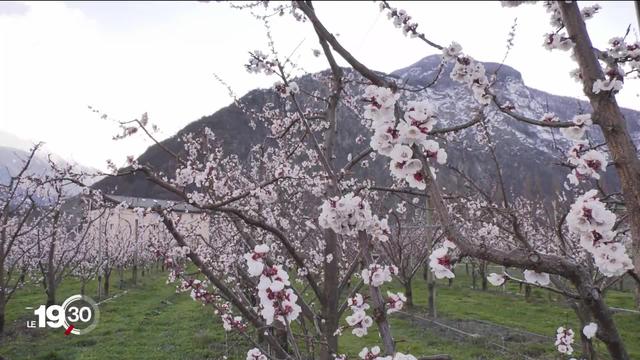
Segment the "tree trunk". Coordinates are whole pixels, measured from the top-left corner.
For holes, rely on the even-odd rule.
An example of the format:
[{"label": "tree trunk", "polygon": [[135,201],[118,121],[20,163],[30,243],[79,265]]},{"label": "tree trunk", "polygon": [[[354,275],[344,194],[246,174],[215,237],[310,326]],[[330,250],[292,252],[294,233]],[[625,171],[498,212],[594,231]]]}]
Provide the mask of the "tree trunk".
[{"label": "tree trunk", "polygon": [[[324,255],[324,281],[322,295],[324,299],[323,312],[325,322],[323,330],[327,344],[322,347],[323,360],[333,359],[338,350],[338,337],[334,334],[339,324],[338,306],[340,297],[339,290],[340,282],[339,263],[341,256],[336,233],[328,229],[324,233],[325,244]],[[328,127],[325,132],[324,140],[321,147],[318,145],[316,150],[321,160],[325,161],[324,165],[326,174],[332,179],[325,188],[327,194],[339,195],[337,179],[331,176],[335,145],[337,140],[338,119],[337,110],[343,85],[342,80],[342,69],[336,65],[332,56],[328,44],[320,39],[320,44],[331,66],[332,73],[331,92],[325,113],[325,117]],[[360,245],[368,245],[368,238],[361,236]],[[362,250],[367,253],[371,261],[371,255],[368,246]]]},{"label": "tree trunk", "polygon": [[476,289],[477,287],[477,275],[476,264],[474,263],[472,263],[472,289]]},{"label": "tree trunk", "polygon": [[428,316],[433,318],[437,318],[436,299],[436,283],[435,278],[432,272],[429,272],[427,281],[428,293]]},{"label": "tree trunk", "polygon": [[137,284],[138,274],[138,269],[137,264],[134,264],[132,268],[132,281],[133,285],[135,285]]},{"label": "tree trunk", "polygon": [[55,274],[53,264],[54,263],[50,261],[47,272],[46,277],[46,287],[47,301],[46,303],[47,307],[56,304],[56,289]]},{"label": "tree trunk", "polygon": [[412,283],[412,279],[408,278],[404,285],[406,301],[405,304],[408,309],[414,308],[413,307],[414,303],[413,302]]},{"label": "tree trunk", "polygon": [[482,291],[487,291],[488,287],[488,283],[486,271],[487,269],[487,263],[486,261],[482,261],[480,265],[481,286]]},{"label": "tree trunk", "polygon": [[629,360],[630,358],[627,352],[614,321],[610,310],[605,303],[600,290],[595,287],[588,276],[583,274],[580,278],[576,280],[574,284],[583,300],[584,305],[590,312],[598,326],[597,337],[606,344],[609,353],[614,360]]},{"label": "tree trunk", "polygon": [[51,287],[46,290],[47,297],[46,306],[48,307],[56,304],[55,287]]},{"label": "tree trunk", "polygon": [[[558,2],[561,11],[564,24],[571,39],[575,42],[574,51],[575,57],[580,67],[584,93],[588,97],[593,110],[594,121],[601,129],[605,139],[620,181],[626,210],[632,243],[632,250],[630,255],[633,260],[635,273],[640,275],[640,160],[637,154],[637,150],[628,131],[624,117],[613,95],[607,91],[603,91],[595,95],[592,90],[595,80],[605,78],[602,68],[594,52],[593,47],[578,5],[574,2],[570,3]],[[640,306],[640,293],[637,293],[636,302]]]},{"label": "tree trunk", "polygon": [[108,297],[109,296],[110,280],[111,269],[105,269],[104,278],[104,288],[103,286],[104,292],[104,297]]},{"label": "tree trunk", "polygon": [[82,281],[80,291],[81,295],[85,295],[86,282],[84,281]]},{"label": "tree trunk", "polygon": [[525,301],[527,302],[531,302],[532,287],[528,284],[525,284],[524,288],[525,290]]},{"label": "tree trunk", "polygon": [[4,293],[0,294],[0,339],[4,333],[5,317],[6,301]]},{"label": "tree trunk", "polygon": [[[379,287],[369,286],[369,291],[371,300],[373,320],[377,323],[384,350],[387,355],[393,356],[395,353],[395,344],[390,329],[385,310],[385,303]],[[367,267],[373,263],[368,235],[364,231],[360,231],[358,235],[360,247],[363,253],[363,258]]]},{"label": "tree trunk", "polygon": [[53,225],[54,227],[53,232],[51,238],[51,243],[49,249],[47,265],[46,282],[47,303],[47,307],[55,304],[56,283],[55,278],[56,277],[54,260],[55,256],[56,243],[57,239],[57,229],[58,223],[60,216],[60,212],[56,211],[54,215]]},{"label": "tree trunk", "polygon": [[[339,270],[338,266],[339,258],[337,240],[337,235],[329,228],[324,231],[325,246],[324,253],[325,258],[324,265],[324,277],[323,292],[325,299],[322,311],[323,317],[325,321],[322,329],[327,342],[326,346],[322,346],[321,351],[321,360],[329,360],[334,358],[334,354],[338,353],[338,338],[334,333],[338,327],[339,323],[338,310],[339,295],[337,292],[339,281]],[[327,257],[331,257],[332,261],[326,261]]]},{"label": "tree trunk", "polygon": [[597,354],[593,346],[592,340],[587,338],[582,331],[583,328],[591,322],[591,315],[588,309],[583,302],[579,301],[570,301],[570,305],[574,310],[580,322],[580,328],[576,331],[580,336],[580,341],[582,349],[582,353],[581,358],[584,357],[584,360],[597,360]]},{"label": "tree trunk", "polygon": [[[427,315],[432,318],[437,318],[436,299],[436,280],[433,272],[430,271],[428,263],[429,259],[427,259],[425,268],[428,293],[427,292],[428,300]],[[434,223],[433,216],[433,211],[430,209],[434,207],[431,197],[428,197],[426,202],[427,204],[427,209],[425,212],[425,221],[427,226],[428,226]],[[428,235],[427,233],[426,244],[429,254],[432,254],[434,250],[434,233]]]},{"label": "tree trunk", "polygon": [[428,275],[430,271],[429,267],[428,262],[425,262],[424,266],[423,267],[423,271],[422,276],[423,274],[423,279],[426,281],[428,281],[429,276]]},{"label": "tree trunk", "polygon": [[120,289],[124,289],[125,285],[124,274],[124,268],[125,267],[121,266],[119,268],[119,287]]},{"label": "tree trunk", "polygon": [[100,272],[97,278],[97,295],[98,299],[101,299],[103,296],[103,276]]},{"label": "tree trunk", "polygon": [[276,338],[282,349],[276,349],[275,354],[277,359],[285,359],[289,357],[288,334],[286,328],[282,324],[278,322],[275,326],[274,330]]}]

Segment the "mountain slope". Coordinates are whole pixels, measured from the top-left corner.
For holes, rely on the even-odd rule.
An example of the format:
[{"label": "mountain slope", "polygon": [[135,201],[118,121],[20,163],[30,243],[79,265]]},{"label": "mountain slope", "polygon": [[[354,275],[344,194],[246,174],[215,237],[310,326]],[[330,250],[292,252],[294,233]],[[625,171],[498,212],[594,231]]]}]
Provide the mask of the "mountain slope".
[{"label": "mountain slope", "polygon": [[[530,197],[552,194],[561,188],[567,171],[553,164],[565,156],[555,148],[555,144],[562,143],[555,130],[528,125],[517,121],[493,109],[488,115],[489,130],[496,145],[497,153],[509,191]],[[497,81],[493,88],[501,102],[509,101],[516,106],[517,112],[538,120],[545,112],[554,112],[563,120],[572,118],[576,113],[587,112],[590,108],[588,103],[571,98],[558,96],[527,87],[523,82],[521,74],[513,68],[493,63],[485,63],[487,73],[493,73],[498,67]],[[227,153],[235,153],[242,159],[246,158],[252,146],[262,142],[269,133],[266,124],[258,124],[255,130],[250,127],[250,119],[234,104],[188,125],[174,136],[163,141],[164,146],[178,153],[182,152],[179,138],[182,134],[201,131],[205,127],[210,127],[222,142]],[[438,109],[439,122],[436,127],[444,127],[469,121],[473,109],[477,108],[468,89],[452,81],[449,77],[451,65],[447,65],[435,86],[426,89],[427,97]],[[483,147],[476,144],[476,131],[465,130],[447,137],[445,146],[449,155],[449,164],[461,169],[489,187],[494,186],[495,169]],[[151,185],[141,175],[115,178],[105,178],[94,186],[107,192],[131,196],[163,198],[172,198],[171,194],[156,186]],[[408,67],[393,72],[389,75],[409,85],[422,86],[433,81],[440,60],[440,56],[429,56]],[[357,153],[362,147],[353,141],[359,134],[368,135],[357,116],[343,109],[339,114],[338,154]],[[159,147],[154,145],[138,158],[139,163],[148,164],[167,174],[174,174],[176,162]],[[258,111],[269,102],[277,103],[278,95],[269,89],[252,91],[239,100],[250,109]],[[636,143],[640,142],[640,112],[623,110]],[[297,80],[301,87],[308,90],[318,89],[321,85],[310,75]],[[378,165],[370,173],[381,181],[388,181],[389,176],[382,170],[385,165],[377,161]],[[447,178],[447,186],[464,186],[452,179],[448,170],[443,169],[438,176]],[[610,170],[605,178],[615,187],[615,175]],[[596,131],[592,131],[595,142],[602,138]]]}]

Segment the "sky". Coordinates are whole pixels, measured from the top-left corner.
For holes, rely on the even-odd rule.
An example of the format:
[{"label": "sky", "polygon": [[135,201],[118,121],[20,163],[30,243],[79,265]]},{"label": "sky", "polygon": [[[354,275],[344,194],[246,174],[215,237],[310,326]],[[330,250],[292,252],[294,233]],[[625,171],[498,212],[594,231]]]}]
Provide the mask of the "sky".
[{"label": "sky", "polygon": [[[189,123],[229,105],[232,99],[214,75],[219,75],[239,97],[252,89],[270,87],[276,80],[272,77],[247,73],[243,65],[248,62],[248,51],[268,49],[264,24],[254,18],[248,10],[236,10],[224,2],[0,2],[0,130],[28,140],[45,142],[48,149],[70,160],[105,170],[107,158],[122,166],[127,155],[140,155],[151,143],[142,137],[115,141],[111,138],[119,132],[115,124],[89,111],[88,106],[99,109],[113,119],[124,121],[137,118],[147,111],[151,122],[160,126],[159,138],[169,137]],[[500,62],[504,56],[508,32],[517,17],[515,44],[505,63],[520,71],[526,85],[555,94],[583,98],[581,87],[569,77],[569,71],[577,67],[567,52],[549,52],[542,47],[543,34],[550,31],[549,18],[541,4],[525,5],[515,8],[502,8],[498,2],[391,2],[391,6],[407,10],[428,38],[444,46],[456,40],[466,53],[481,61]],[[372,69],[389,72],[408,66],[437,51],[418,40],[405,37],[372,2],[342,2],[315,2],[317,15],[348,49]],[[290,16],[269,18],[277,51],[284,57],[292,54],[291,58],[310,73],[327,67],[325,62],[313,56],[313,49],[319,49],[311,24],[297,22]],[[603,49],[611,37],[624,35],[628,25],[633,26],[628,40],[638,41],[638,29],[633,2],[602,2],[603,10],[587,23],[594,45]],[[628,80],[617,98],[621,106],[640,110],[640,80]],[[581,6],[594,4],[584,1]]]}]

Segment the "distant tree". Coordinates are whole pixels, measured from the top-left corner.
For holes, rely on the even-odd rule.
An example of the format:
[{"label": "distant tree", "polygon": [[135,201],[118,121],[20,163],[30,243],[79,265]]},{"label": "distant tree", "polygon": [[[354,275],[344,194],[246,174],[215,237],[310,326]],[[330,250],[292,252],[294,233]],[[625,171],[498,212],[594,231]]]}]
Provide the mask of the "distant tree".
[{"label": "distant tree", "polygon": [[10,178],[7,184],[0,184],[0,336],[4,331],[6,305],[25,280],[25,273],[32,269],[32,260],[29,256],[30,252],[35,245],[32,241],[35,232],[42,221],[49,213],[38,208],[38,202],[41,188],[29,175],[30,165],[42,145],[38,144],[33,147],[26,158],[22,160],[22,164],[16,174],[10,174]]}]

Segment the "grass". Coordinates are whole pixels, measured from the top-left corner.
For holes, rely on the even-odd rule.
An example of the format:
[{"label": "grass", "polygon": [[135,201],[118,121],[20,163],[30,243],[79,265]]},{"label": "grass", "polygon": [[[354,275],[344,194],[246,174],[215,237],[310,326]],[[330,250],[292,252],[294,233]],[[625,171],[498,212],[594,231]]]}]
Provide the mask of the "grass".
[{"label": "grass", "polygon": [[[7,329],[13,329],[0,345],[0,355],[7,359],[214,359],[227,355],[231,359],[244,359],[249,346],[236,336],[227,337],[213,311],[195,302],[186,294],[176,294],[174,286],[165,284],[166,274],[153,272],[141,278],[136,286],[129,284],[127,293],[113,300],[100,305],[101,319],[96,329],[87,335],[77,336],[64,336],[61,329],[26,329],[25,320],[33,318],[32,311],[24,308],[28,306],[36,307],[46,301],[42,290],[35,287],[21,290],[9,304],[7,314]],[[448,319],[476,319],[553,337],[558,326],[567,325],[579,331],[573,312],[562,300],[534,288],[530,302],[526,302],[516,286],[509,286],[506,292],[491,287],[487,292],[470,289],[470,279],[461,268],[451,288],[444,282],[439,282],[437,303],[439,316]],[[447,336],[431,327],[425,328],[397,314],[391,316],[391,326],[398,344],[398,351],[415,355],[450,354],[455,359],[518,359],[524,353],[540,359],[559,359],[551,340],[541,343],[524,343],[510,353],[502,352],[478,339],[463,341]],[[640,358],[640,315],[618,313],[615,318],[632,358]],[[340,341],[341,351],[357,359],[357,353],[365,346],[369,347],[381,344],[374,327],[367,337],[357,338],[346,331]],[[423,313],[426,306],[427,290],[422,279],[415,279],[414,284],[415,313]],[[633,295],[629,292],[610,291],[607,296],[612,306],[629,308],[633,307]],[[68,279],[61,285],[58,296],[60,301],[80,291],[78,281]],[[89,295],[97,293],[95,281],[86,288]],[[112,283],[117,283],[117,275],[113,275]],[[602,343],[597,346],[605,353]]]},{"label": "grass", "polygon": [[[490,285],[487,291],[472,290],[470,277],[466,275],[463,268],[459,268],[456,278],[452,286],[448,287],[444,281],[440,282],[437,291],[437,307],[439,315],[447,318],[458,319],[477,319],[511,327],[555,338],[555,330],[560,326],[571,327],[577,334],[581,329],[574,312],[559,295],[552,294],[547,291],[539,289],[533,289],[530,301],[526,301],[523,295],[519,294],[519,287],[514,284],[508,285],[505,292]],[[640,358],[640,315],[627,313],[616,313],[614,317],[619,330],[632,359]],[[633,309],[634,298],[632,293],[610,290],[606,296],[609,306]],[[414,288],[414,301],[419,309],[427,307],[427,290],[423,281],[416,281]],[[603,343],[596,340],[597,349],[604,354],[606,350]],[[545,352],[549,354],[554,354],[553,339]],[[532,346],[531,350],[536,352],[536,347]],[[579,345],[575,345],[574,349],[579,349]],[[401,287],[396,289],[401,292]]]},{"label": "grass", "polygon": [[[211,309],[205,308],[191,299],[187,294],[176,294],[175,287],[165,284],[166,274],[154,273],[141,278],[138,285],[129,289],[127,293],[118,298],[100,305],[101,317],[97,328],[88,334],[80,336],[64,336],[62,329],[26,330],[23,319],[30,318],[31,310],[24,310],[25,306],[39,306],[45,299],[40,289],[31,289],[21,292],[8,307],[8,316],[11,322],[9,326],[20,329],[16,334],[10,334],[0,348],[0,354],[8,359],[150,359],[216,359],[224,354],[225,333],[220,326],[213,323],[216,318]],[[77,282],[70,280],[61,285],[59,300],[63,300],[68,296],[78,293],[79,286]],[[96,294],[96,285],[94,282],[87,290],[87,295]]]}]

